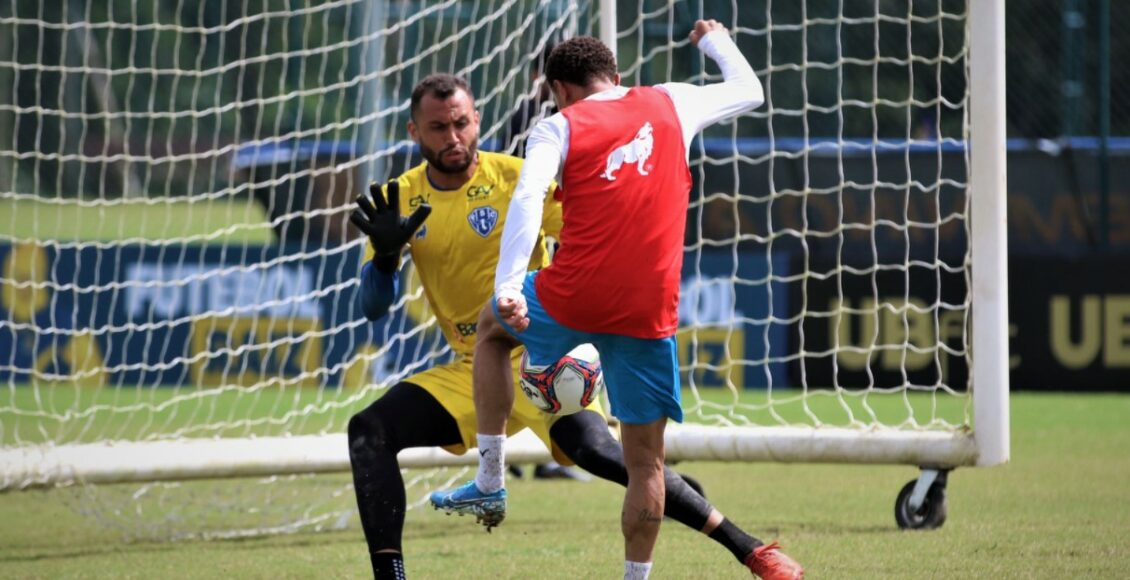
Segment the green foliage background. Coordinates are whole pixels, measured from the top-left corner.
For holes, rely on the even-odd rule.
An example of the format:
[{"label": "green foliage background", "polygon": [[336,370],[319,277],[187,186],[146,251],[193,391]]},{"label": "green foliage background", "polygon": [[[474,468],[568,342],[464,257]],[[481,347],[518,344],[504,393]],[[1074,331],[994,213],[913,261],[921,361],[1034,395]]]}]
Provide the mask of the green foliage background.
[{"label": "green foliage background", "polygon": [[[392,147],[404,143],[405,104],[414,82],[434,71],[468,75],[480,94],[485,137],[492,137],[532,90],[530,68],[548,38],[559,38],[570,21],[581,31],[596,30],[596,2],[578,1],[575,20],[563,19],[568,2],[360,1],[247,0],[242,2],[98,0],[14,0],[0,6],[0,82],[14,89],[0,95],[0,131],[12,137],[0,147],[0,187],[43,196],[113,197],[135,187],[131,194],[185,196],[233,188],[230,158],[236,144],[280,138],[354,143],[363,154],[389,155]],[[714,17],[729,25],[767,87],[768,106],[734,126],[715,127],[707,134],[722,137],[960,138],[966,89],[964,0],[850,2],[819,0],[735,4],[724,0],[687,1],[644,0],[619,3],[619,58],[628,83],[715,79],[718,73],[684,39],[696,17]],[[1007,5],[1009,132],[1014,137],[1052,137],[1096,132],[1097,51],[1094,38],[1101,23],[1092,4],[1069,0],[1034,0]],[[1130,68],[1113,66],[1113,134],[1130,134]],[[1112,5],[1112,63],[1124,62],[1130,51],[1121,23],[1130,21],[1130,3]],[[138,183],[123,184],[118,163],[131,163]],[[1069,12],[1082,20],[1081,28],[1066,28]]]}]

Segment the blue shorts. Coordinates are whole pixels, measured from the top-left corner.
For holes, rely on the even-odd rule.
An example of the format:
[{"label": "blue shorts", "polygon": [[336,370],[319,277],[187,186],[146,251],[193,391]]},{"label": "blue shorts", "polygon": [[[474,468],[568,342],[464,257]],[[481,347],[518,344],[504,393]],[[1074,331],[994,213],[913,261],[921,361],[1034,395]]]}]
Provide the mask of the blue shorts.
[{"label": "blue shorts", "polygon": [[578,345],[592,343],[599,352],[613,415],[625,424],[647,424],[666,416],[678,422],[683,421],[676,342],[675,337],[656,339],[644,339],[614,334],[581,332],[563,326],[551,317],[537,298],[534,282],[537,272],[529,272],[525,279],[522,291],[528,306],[530,324],[525,331],[518,333],[499,319],[496,300],[492,299],[492,309],[496,318],[507,331],[523,343],[532,365],[551,365]]}]

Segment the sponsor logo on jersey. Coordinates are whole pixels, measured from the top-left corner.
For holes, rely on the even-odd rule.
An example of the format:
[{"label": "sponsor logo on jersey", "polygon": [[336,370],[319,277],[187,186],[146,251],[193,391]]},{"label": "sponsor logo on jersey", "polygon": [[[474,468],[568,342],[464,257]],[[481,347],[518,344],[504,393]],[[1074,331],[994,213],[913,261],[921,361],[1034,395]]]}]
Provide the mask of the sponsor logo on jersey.
[{"label": "sponsor logo on jersey", "polygon": [[497,210],[492,207],[486,206],[473,209],[468,215],[468,220],[474,231],[484,238],[489,236],[497,224],[499,215]]},{"label": "sponsor logo on jersey", "polygon": [[422,204],[427,202],[427,200],[424,196],[420,195],[416,195],[409,198],[408,202],[410,210],[414,210]]},{"label": "sponsor logo on jersey", "polygon": [[489,185],[474,185],[467,188],[466,195],[467,201],[470,202],[480,201],[489,198],[495,186],[493,183]]},{"label": "sponsor logo on jersey", "polygon": [[638,175],[647,176],[649,172],[647,161],[653,152],[654,144],[653,129],[650,122],[645,122],[631,141],[614,149],[607,157],[605,171],[600,176],[610,181],[616,181],[614,173],[626,164],[636,163]]}]

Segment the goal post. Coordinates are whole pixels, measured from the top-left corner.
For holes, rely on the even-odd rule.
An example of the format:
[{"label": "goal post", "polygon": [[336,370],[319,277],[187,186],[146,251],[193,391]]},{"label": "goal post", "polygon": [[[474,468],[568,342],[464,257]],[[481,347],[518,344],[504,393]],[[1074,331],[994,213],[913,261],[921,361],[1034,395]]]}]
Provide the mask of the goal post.
[{"label": "goal post", "polygon": [[1009,460],[1009,354],[1007,224],[1006,201],[1007,183],[1005,77],[1005,4],[1003,0],[972,2],[970,6],[970,76],[977,89],[971,92],[970,104],[971,130],[970,143],[972,150],[970,174],[972,237],[971,279],[975,310],[972,325],[974,352],[973,376],[974,434],[977,444],[977,465],[988,466],[1004,463]]},{"label": "goal post", "polygon": [[[11,127],[0,156],[0,489],[228,478],[254,479],[253,502],[287,475],[349,472],[345,429],[350,417],[399,381],[451,356],[411,268],[405,264],[405,288],[386,319],[370,324],[356,306],[363,241],[346,226],[351,201],[366,180],[394,177],[419,161],[405,130],[410,89],[428,73],[465,75],[476,92],[483,149],[513,152],[524,131],[513,133],[511,119],[539,94],[536,65],[552,41],[577,34],[595,34],[615,49],[625,84],[719,82],[719,70],[688,43],[695,18],[714,18],[726,25],[765,87],[766,105],[706,130],[691,146],[691,193],[678,340],[687,422],[668,429],[667,454],[673,460],[761,461],[902,464],[935,469],[1003,464],[1009,457],[1004,0],[850,3],[837,0],[677,3],[647,0],[344,1],[289,8],[260,0],[225,4],[180,0],[147,12],[115,0],[95,7],[28,10],[22,2],[0,10],[1,76],[15,88],[0,98],[0,127]],[[435,475],[420,486],[441,485],[476,459],[436,449],[405,450],[401,465]],[[528,433],[507,441],[511,461],[548,461],[549,453]],[[353,508],[339,481],[333,491],[339,515]],[[255,530],[293,529],[270,521]]]}]

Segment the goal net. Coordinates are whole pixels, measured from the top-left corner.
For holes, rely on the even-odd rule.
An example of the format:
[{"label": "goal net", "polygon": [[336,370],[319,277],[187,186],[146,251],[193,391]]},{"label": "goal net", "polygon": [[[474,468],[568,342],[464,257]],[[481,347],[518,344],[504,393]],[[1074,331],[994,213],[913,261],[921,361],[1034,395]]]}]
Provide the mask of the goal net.
[{"label": "goal net", "polygon": [[[581,33],[614,39],[625,84],[719,81],[718,69],[688,43],[695,18],[715,18],[726,24],[765,86],[766,106],[703,132],[690,153],[693,174],[678,341],[688,422],[671,428],[667,452],[672,459],[874,462],[951,467],[1007,460],[1003,210],[1003,63],[998,57],[999,3],[959,0],[848,2],[485,1],[157,2],[112,2],[11,3],[0,9],[0,80],[13,89],[0,95],[0,225],[0,489],[58,486],[75,508],[136,536],[234,535],[347,526],[355,520],[344,431],[349,418],[399,380],[452,356],[406,263],[406,288],[386,319],[368,323],[356,307],[363,240],[346,225],[352,199],[369,180],[393,177],[420,161],[405,130],[410,89],[427,74],[450,71],[470,79],[482,117],[482,149],[515,152],[539,108],[539,61],[554,41]],[[431,488],[457,481],[473,459],[426,448],[403,453],[410,502],[420,503]],[[509,455],[516,462],[547,458],[537,439],[518,437]]]}]

